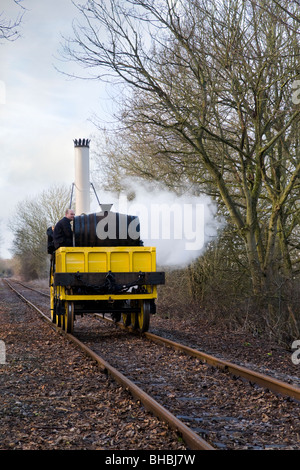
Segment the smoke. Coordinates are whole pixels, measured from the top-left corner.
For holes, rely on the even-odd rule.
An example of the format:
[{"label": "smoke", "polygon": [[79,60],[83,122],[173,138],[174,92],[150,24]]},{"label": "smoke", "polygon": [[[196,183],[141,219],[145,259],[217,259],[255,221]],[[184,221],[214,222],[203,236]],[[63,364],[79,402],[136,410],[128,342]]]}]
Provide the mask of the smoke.
[{"label": "smoke", "polygon": [[157,265],[174,268],[179,267],[185,267],[204,253],[207,247],[208,243],[216,239],[220,230],[224,227],[224,221],[217,216],[217,207],[207,195],[196,196],[186,193],[179,196],[167,188],[135,180],[127,180],[123,182],[126,190],[117,197],[106,193],[101,198],[103,203],[113,202],[112,211],[138,216],[140,221],[140,235],[145,246],[155,246],[157,254]]}]

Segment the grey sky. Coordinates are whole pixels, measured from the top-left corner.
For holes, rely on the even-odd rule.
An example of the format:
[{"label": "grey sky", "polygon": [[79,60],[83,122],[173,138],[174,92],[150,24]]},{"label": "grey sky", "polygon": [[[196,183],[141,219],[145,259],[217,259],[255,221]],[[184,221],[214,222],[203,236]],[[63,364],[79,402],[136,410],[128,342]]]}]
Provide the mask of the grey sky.
[{"label": "grey sky", "polygon": [[[62,40],[61,34],[68,36],[72,31],[72,21],[78,12],[69,0],[23,0],[22,4],[26,7],[20,31],[21,37],[15,42],[3,42],[0,46],[0,201],[0,229],[6,245],[0,249],[2,257],[9,257],[8,248],[12,237],[6,229],[6,223],[14,210],[16,203],[34,195],[54,184],[66,183],[71,185],[74,179],[74,160],[73,138],[89,137],[96,129],[88,119],[95,113],[100,114],[106,105],[105,87],[97,82],[70,79],[55,70],[54,65],[64,70],[73,71],[74,65],[61,63],[58,51]],[[20,10],[12,0],[1,0],[0,10],[9,18],[15,18]]]}]

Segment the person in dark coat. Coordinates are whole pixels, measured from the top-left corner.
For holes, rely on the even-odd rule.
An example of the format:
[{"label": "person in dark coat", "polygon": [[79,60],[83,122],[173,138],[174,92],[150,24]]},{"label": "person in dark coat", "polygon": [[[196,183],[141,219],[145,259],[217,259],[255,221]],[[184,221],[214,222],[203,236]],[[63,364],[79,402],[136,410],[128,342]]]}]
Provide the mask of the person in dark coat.
[{"label": "person in dark coat", "polygon": [[54,247],[53,234],[54,230],[54,226],[49,226],[47,230],[47,252],[52,255],[55,249]]},{"label": "person in dark coat", "polygon": [[62,218],[55,226],[53,234],[54,247],[56,251],[56,249],[62,246],[67,247],[73,246],[73,234],[71,226],[71,221],[73,221],[75,214],[72,209],[67,209],[65,213],[65,217]]}]

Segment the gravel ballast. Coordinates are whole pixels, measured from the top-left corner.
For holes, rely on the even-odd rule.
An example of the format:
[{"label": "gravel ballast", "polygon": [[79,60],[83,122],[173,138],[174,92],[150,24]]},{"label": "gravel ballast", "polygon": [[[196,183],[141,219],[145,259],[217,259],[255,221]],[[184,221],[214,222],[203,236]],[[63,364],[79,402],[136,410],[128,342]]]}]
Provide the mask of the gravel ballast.
[{"label": "gravel ballast", "polygon": [[174,450],[186,448],[180,438],[163,423],[149,413],[126,391],[100,371],[96,364],[88,358],[63,336],[58,334],[44,321],[18,298],[1,280],[0,285],[0,339],[5,347],[5,363],[0,364],[0,387],[1,391],[0,412],[1,431],[0,436],[0,450],[71,450],[75,449],[92,450],[133,449],[137,450],[166,449]]}]

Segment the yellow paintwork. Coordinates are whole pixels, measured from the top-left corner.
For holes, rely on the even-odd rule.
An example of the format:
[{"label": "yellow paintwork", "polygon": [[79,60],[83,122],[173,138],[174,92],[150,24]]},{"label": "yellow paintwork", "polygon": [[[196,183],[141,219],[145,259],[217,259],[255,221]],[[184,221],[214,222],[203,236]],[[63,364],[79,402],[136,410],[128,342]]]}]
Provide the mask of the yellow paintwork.
[{"label": "yellow paintwork", "polygon": [[[134,247],[62,247],[56,250],[55,255],[56,273],[65,273],[80,272],[85,273],[108,272],[156,272],[156,248],[154,247],[132,246]],[[157,286],[145,286],[148,292],[144,294],[134,294],[130,293],[117,295],[72,295],[66,292],[64,287],[58,288],[60,299],[69,301],[82,300],[96,300],[153,299],[157,298]]]},{"label": "yellow paintwork", "polygon": [[62,247],[55,251],[56,261],[56,273],[75,272],[106,272],[110,271],[115,272],[156,272],[156,247],[140,247]]},{"label": "yellow paintwork", "polygon": [[66,295],[64,291],[64,287],[61,287],[61,295],[58,297],[62,300],[74,301],[75,300],[89,300],[120,300],[131,299],[131,300],[138,299],[136,300],[144,299],[142,300],[149,299],[153,299],[157,298],[157,290],[156,286],[151,286],[154,290],[150,293],[138,294],[127,293],[129,294],[111,295]]}]

